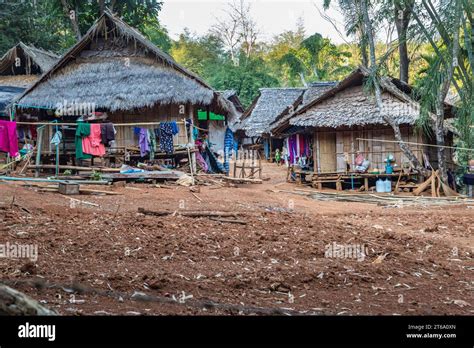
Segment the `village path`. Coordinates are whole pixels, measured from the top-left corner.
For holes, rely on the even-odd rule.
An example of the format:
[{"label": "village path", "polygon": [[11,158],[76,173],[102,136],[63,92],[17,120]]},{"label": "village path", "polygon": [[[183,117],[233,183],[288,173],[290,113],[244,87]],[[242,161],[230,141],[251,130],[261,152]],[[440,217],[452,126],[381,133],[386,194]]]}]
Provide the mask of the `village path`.
[{"label": "village path", "polygon": [[[34,264],[22,259],[0,258],[0,279],[65,315],[210,314],[329,314],[338,315],[377,314],[474,314],[473,244],[474,208],[469,206],[385,208],[373,204],[319,201],[278,190],[294,191],[295,185],[285,183],[286,168],[264,163],[264,176],[271,179],[262,183],[229,187],[201,186],[195,197],[187,187],[158,188],[147,184],[137,184],[103,189],[121,193],[117,196],[80,195],[75,198],[97,205],[71,203],[69,197],[0,181],[0,243],[38,245],[38,259]],[[138,214],[139,206],[151,210],[220,210],[240,212],[247,225],[240,225],[199,218],[174,216],[158,217]],[[334,244],[367,248],[364,259],[334,257],[327,254],[328,247]]]}]

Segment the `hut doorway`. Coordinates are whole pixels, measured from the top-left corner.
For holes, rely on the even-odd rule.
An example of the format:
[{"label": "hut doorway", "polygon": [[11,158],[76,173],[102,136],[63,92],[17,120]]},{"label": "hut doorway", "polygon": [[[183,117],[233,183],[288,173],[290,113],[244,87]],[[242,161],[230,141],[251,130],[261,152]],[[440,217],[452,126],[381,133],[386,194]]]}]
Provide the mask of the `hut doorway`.
[{"label": "hut doorway", "polygon": [[337,172],[336,143],[336,132],[317,132],[316,135],[317,142],[316,147],[318,151],[316,152],[317,158],[315,162],[319,173],[326,173]]}]

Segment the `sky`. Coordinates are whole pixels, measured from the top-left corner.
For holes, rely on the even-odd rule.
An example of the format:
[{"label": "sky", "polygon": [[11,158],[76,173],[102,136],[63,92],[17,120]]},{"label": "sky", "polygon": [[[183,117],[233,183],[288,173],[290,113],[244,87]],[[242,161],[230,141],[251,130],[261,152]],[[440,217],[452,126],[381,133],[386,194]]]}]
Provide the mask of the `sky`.
[{"label": "sky", "polygon": [[[323,12],[323,0],[246,0],[251,6],[251,14],[256,23],[261,34],[260,39],[264,41],[269,41],[276,35],[288,30],[295,30],[299,17],[303,20],[307,36],[311,35],[317,32],[337,43],[342,43],[348,39],[340,34],[344,32],[342,23],[343,19],[341,14],[334,7],[325,12],[333,19],[338,27],[339,31],[319,14],[318,9]],[[216,18],[225,18],[225,10],[230,0],[165,0],[159,16],[161,23],[168,29],[170,36],[174,39],[188,27],[192,33],[200,35],[205,34],[216,22]]]}]

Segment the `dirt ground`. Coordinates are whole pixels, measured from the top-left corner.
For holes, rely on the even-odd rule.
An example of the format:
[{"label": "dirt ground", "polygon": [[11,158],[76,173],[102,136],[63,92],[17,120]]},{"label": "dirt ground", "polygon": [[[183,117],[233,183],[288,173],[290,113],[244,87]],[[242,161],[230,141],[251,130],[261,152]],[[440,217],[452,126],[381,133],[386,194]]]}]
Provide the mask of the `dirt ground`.
[{"label": "dirt ground", "polygon": [[[81,195],[73,197],[96,205],[72,203],[68,197],[15,183],[0,182],[0,243],[38,245],[38,258],[35,263],[24,259],[0,258],[0,281],[29,295],[63,315],[158,315],[181,314],[257,315],[274,314],[359,315],[380,314],[395,315],[474,314],[473,248],[474,244],[474,206],[386,208],[372,204],[315,201],[303,196],[273,191],[294,189],[296,185],[285,183],[285,169],[266,163],[263,176],[272,178],[262,184],[251,184],[229,187],[201,186],[196,198],[187,187],[157,188],[148,184],[131,184],[124,187],[99,187],[123,194],[116,196]],[[212,210],[241,212],[246,225],[215,221],[210,219],[175,216],[157,217],[138,213],[139,206],[151,210]],[[334,258],[325,251],[335,243],[339,245],[362,246],[366,253]]]}]

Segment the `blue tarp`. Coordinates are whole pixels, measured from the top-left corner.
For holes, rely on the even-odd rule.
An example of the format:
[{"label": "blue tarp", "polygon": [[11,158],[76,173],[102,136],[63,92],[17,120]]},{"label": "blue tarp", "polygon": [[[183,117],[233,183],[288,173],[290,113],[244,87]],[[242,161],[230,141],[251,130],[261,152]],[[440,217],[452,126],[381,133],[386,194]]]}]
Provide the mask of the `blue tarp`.
[{"label": "blue tarp", "polygon": [[13,103],[14,98],[19,95],[25,91],[25,88],[9,86],[0,86],[0,116],[6,116],[6,108],[12,101]]}]

